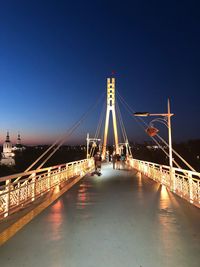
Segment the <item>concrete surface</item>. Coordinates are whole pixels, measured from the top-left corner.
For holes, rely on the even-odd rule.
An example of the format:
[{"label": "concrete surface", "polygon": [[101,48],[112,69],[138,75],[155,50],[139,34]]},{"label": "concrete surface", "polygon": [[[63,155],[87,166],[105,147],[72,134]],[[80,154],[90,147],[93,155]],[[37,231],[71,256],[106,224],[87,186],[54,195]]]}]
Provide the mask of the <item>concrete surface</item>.
[{"label": "concrete surface", "polygon": [[37,267],[98,267],[102,266],[115,267],[184,267],[200,267],[200,210],[182,199],[167,191],[165,187],[158,184],[147,178],[141,176],[134,171],[122,170],[112,170],[112,165],[104,165],[101,176],[93,176],[84,178],[21,230],[12,238],[0,248],[0,266],[7,267]]}]

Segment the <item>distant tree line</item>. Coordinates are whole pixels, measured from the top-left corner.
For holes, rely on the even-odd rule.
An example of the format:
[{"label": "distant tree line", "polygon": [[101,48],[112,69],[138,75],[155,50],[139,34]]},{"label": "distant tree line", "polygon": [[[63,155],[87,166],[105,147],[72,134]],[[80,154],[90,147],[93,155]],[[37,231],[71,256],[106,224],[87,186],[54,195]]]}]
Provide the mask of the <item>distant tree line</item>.
[{"label": "distant tree line", "polygon": [[[21,152],[16,152],[15,159],[16,165],[12,167],[0,166],[0,177],[5,176],[11,174],[22,172],[36,160],[48,147],[47,145],[43,145],[39,146],[27,147],[25,148],[27,149]],[[167,157],[162,150],[155,147],[153,143],[145,142],[141,144],[134,143],[130,143],[132,151],[133,157],[137,159],[153,162],[160,164],[169,165],[169,161]],[[44,167],[52,166],[61,164],[86,158],[86,149],[85,145],[80,146],[64,146],[60,147],[58,151],[45,163]],[[189,141],[176,144],[175,142],[172,147],[187,161],[193,166],[196,171],[200,172],[200,139],[196,140],[189,140]],[[183,168],[188,169],[176,156],[175,159],[179,164]],[[113,146],[109,146],[108,148],[111,154],[113,151]]]}]

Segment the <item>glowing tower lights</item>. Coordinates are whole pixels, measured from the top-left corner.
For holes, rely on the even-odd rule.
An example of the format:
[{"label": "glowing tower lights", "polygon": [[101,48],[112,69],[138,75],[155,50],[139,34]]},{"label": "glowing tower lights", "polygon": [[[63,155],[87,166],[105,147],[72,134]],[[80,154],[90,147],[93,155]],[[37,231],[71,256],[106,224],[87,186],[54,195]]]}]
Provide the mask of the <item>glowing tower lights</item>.
[{"label": "glowing tower lights", "polygon": [[116,116],[115,105],[115,78],[107,78],[107,107],[105,125],[104,136],[103,149],[102,154],[102,158],[105,159],[106,153],[106,147],[107,143],[108,131],[109,122],[110,110],[112,113],[113,125],[115,144],[115,151],[118,155],[119,153],[118,135],[117,126]]}]

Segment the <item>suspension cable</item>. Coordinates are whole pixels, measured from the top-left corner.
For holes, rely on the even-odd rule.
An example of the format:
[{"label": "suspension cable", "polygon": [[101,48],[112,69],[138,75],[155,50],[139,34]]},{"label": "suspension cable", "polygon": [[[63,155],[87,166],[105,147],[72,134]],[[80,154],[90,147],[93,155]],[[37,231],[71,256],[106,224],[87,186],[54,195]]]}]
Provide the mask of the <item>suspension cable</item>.
[{"label": "suspension cable", "polygon": [[[172,150],[176,156],[178,156],[186,165],[188,167],[193,171],[196,172],[196,170],[185,160],[183,159],[185,158],[180,157],[182,156],[177,153],[179,152],[176,152],[173,148]],[[159,134],[158,136],[160,140],[162,140],[163,143],[168,146],[168,144]]]},{"label": "suspension cable", "polygon": [[[165,156],[166,154],[168,158],[169,157],[169,153],[165,151],[165,150],[154,137],[151,137],[158,146],[165,154]],[[179,164],[174,160],[176,159],[172,159],[172,160],[177,167],[180,168],[181,168]]]},{"label": "suspension cable", "polygon": [[122,118],[122,117],[119,106],[117,100],[116,102],[117,106],[116,104],[117,110],[118,115],[121,128],[123,137],[124,138],[124,142],[126,142],[126,140],[128,140],[124,124]]},{"label": "suspension cable", "polygon": [[[93,138],[97,139],[99,136],[100,131],[102,126],[104,114],[105,102],[106,104],[105,99],[104,101],[100,115],[99,121],[97,127],[95,134],[95,137]],[[94,154],[95,149],[92,145],[92,147],[90,151],[90,156],[91,158]]]},{"label": "suspension cable", "polygon": [[[59,138],[41,155],[25,170],[25,172],[29,171],[32,167],[36,165],[47,153],[57,145],[57,146],[50,154],[40,165],[37,169],[37,170],[41,168],[47,161],[50,157],[54,156],[53,155],[60,147],[66,140],[80,125],[86,118],[90,113],[97,105],[105,94],[104,92],[94,103],[81,117],[81,118],[68,129],[67,133],[66,133]],[[18,177],[15,181],[16,182],[22,177]]]},{"label": "suspension cable", "polygon": [[118,134],[118,141],[120,140],[121,143],[123,143],[125,138],[124,133],[121,122],[119,112],[117,106],[117,102],[115,99],[116,103],[116,118],[117,122]]},{"label": "suspension cable", "polygon": [[[25,170],[25,172],[29,171],[32,167],[36,165],[36,163],[40,160],[52,149],[57,145],[57,146],[50,154],[46,159],[44,159],[42,163],[36,169],[36,170],[41,169],[41,168],[55,153],[66,140],[67,138],[71,136],[71,135],[80,125],[86,118],[90,113],[97,105],[105,94],[104,92],[94,103],[81,117],[77,122],[72,125],[68,131],[58,139],[40,156]],[[16,182],[22,178],[20,177],[19,177],[14,181]]]},{"label": "suspension cable", "polygon": [[129,145],[128,139],[128,138],[124,124],[121,113],[117,99],[116,100],[117,112],[118,114],[121,127],[124,140],[125,144],[126,143],[128,142],[128,147],[125,148],[128,150],[127,152],[132,156],[132,152]]},{"label": "suspension cable", "polygon": [[[134,112],[135,112],[127,103],[120,95],[117,91],[120,101],[125,108],[131,116],[131,118]],[[135,120],[140,127],[144,130],[145,130],[145,126],[148,126],[148,124],[140,118],[139,117],[140,121],[140,122],[139,122],[138,118],[134,117]],[[169,155],[159,143],[155,138],[150,136],[152,140],[156,143],[161,150],[169,157]],[[173,161],[176,165],[179,169],[180,168],[179,164],[173,159]],[[167,146],[169,145],[166,142]],[[141,125],[140,123],[141,122],[142,122]],[[144,124],[143,126],[142,123]]]},{"label": "suspension cable", "polygon": [[119,109],[117,101],[116,102],[116,114],[119,122],[122,135],[124,141],[124,143],[126,138],[122,124],[121,118],[119,113]]},{"label": "suspension cable", "polygon": [[71,135],[81,124],[88,116],[91,112],[97,105],[105,94],[106,93],[103,93],[92,106],[88,109],[74,125],[73,127],[72,125],[70,132],[68,133],[67,134],[65,138],[63,138],[63,139],[57,147],[52,152],[40,165],[37,169],[40,169],[47,161],[47,160],[51,158],[55,153],[63,144],[66,140],[66,139],[70,137]]},{"label": "suspension cable", "polygon": [[[197,171],[180,155],[177,151],[175,151],[172,147],[172,150],[176,156],[177,156],[181,159],[183,163],[185,163],[187,167],[193,171]],[[134,112],[135,112],[128,104],[119,93],[118,94],[120,98],[126,105],[129,110],[129,115],[131,112],[131,117]],[[158,138],[168,146],[166,147],[169,147],[168,143],[158,134],[157,133]],[[142,123],[145,124],[148,128],[148,124],[143,120],[141,120],[143,119],[139,117],[140,121],[144,122]],[[135,119],[137,118],[135,117],[134,117]],[[151,138],[153,139],[152,136]]]}]

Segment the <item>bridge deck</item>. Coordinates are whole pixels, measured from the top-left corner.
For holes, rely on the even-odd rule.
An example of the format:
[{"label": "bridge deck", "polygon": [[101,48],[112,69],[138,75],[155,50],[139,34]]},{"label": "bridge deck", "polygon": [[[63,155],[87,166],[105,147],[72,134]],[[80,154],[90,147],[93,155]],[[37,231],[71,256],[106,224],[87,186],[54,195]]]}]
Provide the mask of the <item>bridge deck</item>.
[{"label": "bridge deck", "polygon": [[147,178],[142,178],[133,171],[113,171],[111,165],[104,165],[103,176],[87,177],[82,180],[22,229],[11,239],[0,248],[0,266],[54,267],[94,267],[103,266],[116,267],[120,266],[127,267],[133,266],[144,267],[163,267],[167,266],[200,267],[200,210],[166,190],[165,187],[159,185]]}]

